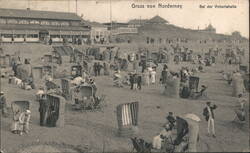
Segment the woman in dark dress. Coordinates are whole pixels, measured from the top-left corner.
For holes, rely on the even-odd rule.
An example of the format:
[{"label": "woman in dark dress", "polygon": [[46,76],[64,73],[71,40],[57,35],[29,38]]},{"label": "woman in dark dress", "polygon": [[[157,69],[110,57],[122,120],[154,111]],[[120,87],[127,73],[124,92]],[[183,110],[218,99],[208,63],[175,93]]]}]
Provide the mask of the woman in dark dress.
[{"label": "woman in dark dress", "polygon": [[50,108],[50,113],[47,119],[47,126],[50,127],[56,127],[56,122],[58,118],[57,113],[55,109],[55,106],[51,105]]},{"label": "woman in dark dress", "polygon": [[189,87],[187,82],[182,84],[184,85],[183,86],[180,97],[183,98],[188,98],[190,94],[190,92]]}]

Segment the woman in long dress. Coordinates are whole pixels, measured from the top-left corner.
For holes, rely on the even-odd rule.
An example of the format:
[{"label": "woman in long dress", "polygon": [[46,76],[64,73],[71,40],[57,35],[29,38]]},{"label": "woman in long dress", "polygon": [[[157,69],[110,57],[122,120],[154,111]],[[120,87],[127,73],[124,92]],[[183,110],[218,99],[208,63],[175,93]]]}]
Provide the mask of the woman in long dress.
[{"label": "woman in long dress", "polygon": [[148,87],[150,83],[150,74],[148,70],[146,70],[144,74],[145,79],[145,83]]},{"label": "woman in long dress", "polygon": [[156,72],[153,68],[153,71],[151,71],[151,83],[154,84],[155,84],[156,80]]}]

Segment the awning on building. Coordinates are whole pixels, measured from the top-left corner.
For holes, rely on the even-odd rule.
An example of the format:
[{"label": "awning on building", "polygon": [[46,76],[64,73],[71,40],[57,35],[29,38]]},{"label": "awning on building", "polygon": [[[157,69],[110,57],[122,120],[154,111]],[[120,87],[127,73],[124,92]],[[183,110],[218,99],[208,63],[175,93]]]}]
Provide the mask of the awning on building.
[{"label": "awning on building", "polygon": [[0,34],[37,34],[40,32],[33,30],[0,30]]}]

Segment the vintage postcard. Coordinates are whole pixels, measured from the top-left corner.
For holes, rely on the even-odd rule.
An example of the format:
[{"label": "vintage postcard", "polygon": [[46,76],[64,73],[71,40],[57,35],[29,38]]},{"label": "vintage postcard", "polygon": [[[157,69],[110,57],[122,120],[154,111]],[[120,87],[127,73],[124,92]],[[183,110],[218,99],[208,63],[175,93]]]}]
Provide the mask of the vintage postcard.
[{"label": "vintage postcard", "polygon": [[249,0],[0,0],[0,153],[45,153],[132,152],[144,153],[157,152],[167,153],[182,152],[249,152],[249,69]]}]

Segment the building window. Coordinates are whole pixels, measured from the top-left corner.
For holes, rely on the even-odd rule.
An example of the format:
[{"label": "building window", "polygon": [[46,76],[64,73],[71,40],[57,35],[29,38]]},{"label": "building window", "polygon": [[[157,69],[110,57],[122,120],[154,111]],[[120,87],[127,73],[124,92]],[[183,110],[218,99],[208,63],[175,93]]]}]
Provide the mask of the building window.
[{"label": "building window", "polygon": [[18,34],[14,35],[14,38],[24,38],[26,36],[23,34]]},{"label": "building window", "polygon": [[61,22],[61,26],[69,26],[69,23],[67,22]]},{"label": "building window", "polygon": [[27,34],[27,38],[38,38],[38,35],[36,34]]},{"label": "building window", "polygon": [[11,34],[3,34],[1,35],[5,38],[12,38],[14,36]]},{"label": "building window", "polygon": [[50,22],[48,21],[41,21],[41,25],[50,25]]},{"label": "building window", "polygon": [[26,20],[19,20],[19,22],[17,23],[22,24],[28,24],[30,23]]},{"label": "building window", "polygon": [[6,24],[6,19],[0,19],[0,24]]},{"label": "building window", "polygon": [[15,19],[8,19],[7,22],[9,24],[18,24],[18,21]]},{"label": "building window", "polygon": [[60,35],[50,35],[51,38],[60,38]]},{"label": "building window", "polygon": [[60,26],[60,23],[56,21],[52,21],[51,24],[51,25],[56,26]]},{"label": "building window", "polygon": [[36,20],[32,20],[31,19],[30,24],[40,24],[40,22]]}]

